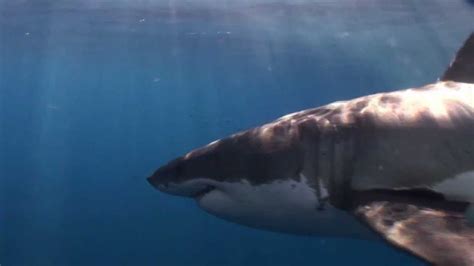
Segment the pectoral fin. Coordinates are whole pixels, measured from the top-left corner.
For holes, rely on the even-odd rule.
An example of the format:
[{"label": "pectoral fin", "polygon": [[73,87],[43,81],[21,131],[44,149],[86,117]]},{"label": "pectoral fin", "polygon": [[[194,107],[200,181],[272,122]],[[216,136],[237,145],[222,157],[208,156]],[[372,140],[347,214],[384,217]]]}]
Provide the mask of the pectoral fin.
[{"label": "pectoral fin", "polygon": [[468,204],[460,202],[449,202],[441,197],[432,197],[417,193],[409,193],[393,191],[369,191],[367,192],[358,192],[354,194],[352,212],[360,219],[391,244],[401,249],[409,252],[435,265],[455,265],[460,266],[474,265],[474,228],[469,226],[465,214]]}]

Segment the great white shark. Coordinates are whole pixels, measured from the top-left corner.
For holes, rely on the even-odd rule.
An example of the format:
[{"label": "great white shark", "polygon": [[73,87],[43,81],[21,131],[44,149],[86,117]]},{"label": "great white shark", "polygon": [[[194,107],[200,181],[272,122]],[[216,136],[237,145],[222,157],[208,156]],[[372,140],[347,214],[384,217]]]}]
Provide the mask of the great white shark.
[{"label": "great white shark", "polygon": [[193,198],[202,209],[218,217],[247,226],[286,233],[381,239],[430,263],[437,265],[474,265],[474,130],[474,32],[466,41],[445,73],[437,82],[420,87],[371,95],[285,115],[275,121],[213,142],[172,161],[158,169],[147,180],[158,190],[170,194]]}]

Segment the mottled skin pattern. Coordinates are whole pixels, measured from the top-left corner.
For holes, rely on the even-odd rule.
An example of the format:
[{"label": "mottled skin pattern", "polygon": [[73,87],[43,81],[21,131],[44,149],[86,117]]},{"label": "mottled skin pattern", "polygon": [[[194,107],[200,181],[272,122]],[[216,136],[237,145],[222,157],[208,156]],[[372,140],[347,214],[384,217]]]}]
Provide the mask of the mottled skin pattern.
[{"label": "mottled skin pattern", "polygon": [[[389,188],[399,188],[419,186],[430,187],[457,174],[474,169],[474,140],[472,136],[474,131],[474,85],[465,83],[441,82],[420,88],[373,95],[344,102],[335,103],[322,108],[327,111],[323,114],[317,114],[318,109],[306,111],[284,117],[279,121],[304,119],[315,121],[324,132],[346,132],[346,141],[352,141],[354,156],[350,156],[352,165],[348,166],[352,169],[350,178],[346,176],[341,178],[351,183],[351,188],[358,189]],[[343,149],[344,154],[350,151]]]}]

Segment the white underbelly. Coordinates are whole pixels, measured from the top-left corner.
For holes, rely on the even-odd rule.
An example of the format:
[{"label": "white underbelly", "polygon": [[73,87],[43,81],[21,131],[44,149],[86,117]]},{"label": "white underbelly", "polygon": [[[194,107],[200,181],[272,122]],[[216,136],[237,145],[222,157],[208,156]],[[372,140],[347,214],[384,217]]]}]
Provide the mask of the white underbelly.
[{"label": "white underbelly", "polygon": [[[291,179],[275,181],[267,184],[254,185],[247,182],[220,183],[215,191],[209,193],[199,200],[199,206],[210,213],[227,220],[237,223],[257,228],[290,233],[365,238],[370,234],[349,214],[326,203],[323,210],[318,210],[319,202],[314,189],[308,185],[306,178],[302,176],[299,180]],[[326,197],[328,192],[323,189],[321,196]]]}]

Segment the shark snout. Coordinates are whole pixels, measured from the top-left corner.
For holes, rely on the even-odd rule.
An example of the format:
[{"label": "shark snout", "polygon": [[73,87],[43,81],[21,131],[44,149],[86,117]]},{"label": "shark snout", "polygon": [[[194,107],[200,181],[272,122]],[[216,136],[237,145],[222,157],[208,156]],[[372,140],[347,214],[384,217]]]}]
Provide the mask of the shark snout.
[{"label": "shark snout", "polygon": [[178,159],[174,161],[169,163],[164,166],[161,167],[154,172],[151,176],[147,178],[147,181],[154,187],[159,190],[163,192],[167,192],[171,182],[174,181],[179,178],[179,164]]}]

